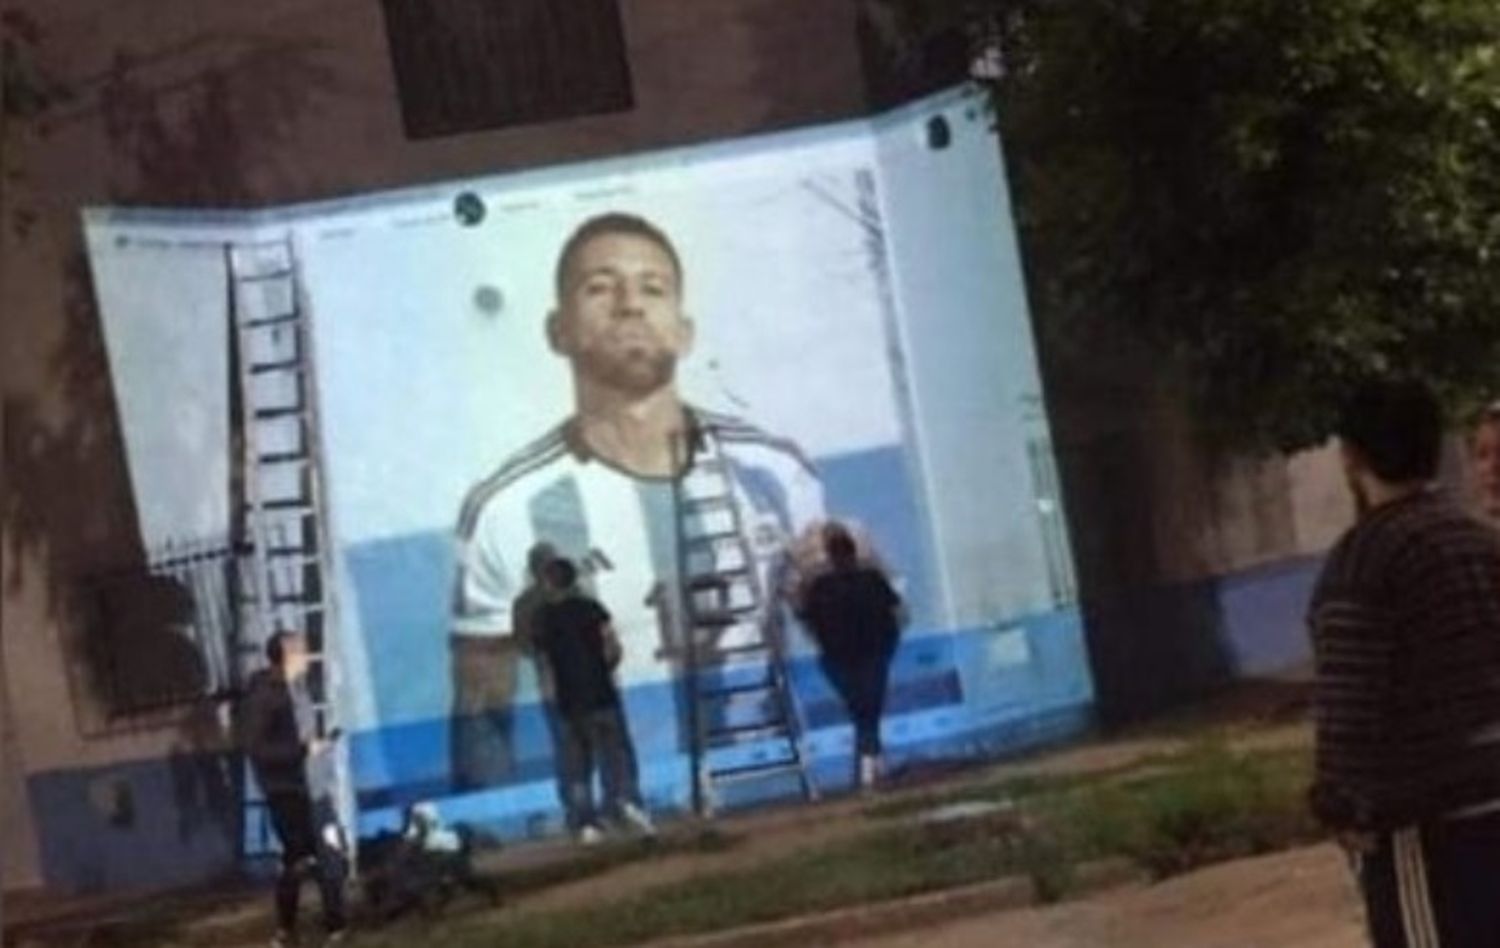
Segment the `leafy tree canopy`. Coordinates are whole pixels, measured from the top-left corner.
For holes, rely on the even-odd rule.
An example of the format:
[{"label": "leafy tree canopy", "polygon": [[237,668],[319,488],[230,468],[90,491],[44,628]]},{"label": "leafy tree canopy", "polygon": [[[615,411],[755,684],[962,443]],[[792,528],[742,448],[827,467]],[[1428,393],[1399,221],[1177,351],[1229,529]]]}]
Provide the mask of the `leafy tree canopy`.
[{"label": "leafy tree canopy", "polygon": [[1118,333],[1144,339],[1186,384],[1194,412],[1205,428],[1238,447],[1296,449],[1324,439],[1336,404],[1352,379],[1373,373],[1417,375],[1433,383],[1456,412],[1500,395],[1500,4],[1490,0],[892,0],[908,38],[963,24],[993,39],[1003,53],[1004,74],[989,87],[1010,160],[1033,300],[1041,331],[1065,357],[1106,358],[1098,342]]}]

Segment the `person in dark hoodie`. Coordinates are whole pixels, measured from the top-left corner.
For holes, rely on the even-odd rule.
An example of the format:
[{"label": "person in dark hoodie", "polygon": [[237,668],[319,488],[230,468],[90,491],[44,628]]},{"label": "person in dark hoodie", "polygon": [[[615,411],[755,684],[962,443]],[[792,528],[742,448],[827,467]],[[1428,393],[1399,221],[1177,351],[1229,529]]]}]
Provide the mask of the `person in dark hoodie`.
[{"label": "person in dark hoodie", "polygon": [[861,562],[855,538],[843,524],[829,523],[823,529],[823,540],[830,569],[813,579],[803,598],[800,612],[820,647],[822,670],[845,704],[854,727],[858,787],[873,790],[879,777],[882,749],[880,731],[890,669],[905,619],[904,604],[881,569]]},{"label": "person in dark hoodie", "polygon": [[546,654],[554,684],[562,752],[559,763],[561,785],[566,788],[564,806],[569,826],[582,844],[591,845],[604,839],[593,794],[593,781],[597,770],[604,790],[604,813],[645,837],[655,836],[655,829],[640,797],[637,759],[613,671],[622,658],[622,648],[607,609],[579,588],[577,566],[565,557],[555,557],[544,566],[544,576],[552,596],[537,612],[537,646]]},{"label": "person in dark hoodie", "polygon": [[307,682],[309,659],[306,638],[298,632],[278,631],[268,639],[265,650],[270,666],[252,676],[241,710],[243,745],[267,803],[271,822],[282,849],[282,868],[276,884],[277,934],[272,943],[276,947],[296,944],[298,904],[303,880],[310,873],[316,878],[320,891],[327,945],[342,941],[346,927],[344,888],[347,871],[347,845],[334,805],[333,738],[320,735]]},{"label": "person in dark hoodie", "polygon": [[1367,909],[1370,943],[1377,948],[1492,948],[1500,944],[1500,906],[1495,881],[1500,875],[1500,538],[1493,526],[1473,519],[1437,482],[1447,429],[1441,405],[1430,387],[1420,382],[1375,380],[1353,389],[1337,424],[1342,458],[1359,517],[1327,555],[1307,612],[1317,670],[1314,687],[1315,759],[1309,799],[1314,814],[1350,857]]}]

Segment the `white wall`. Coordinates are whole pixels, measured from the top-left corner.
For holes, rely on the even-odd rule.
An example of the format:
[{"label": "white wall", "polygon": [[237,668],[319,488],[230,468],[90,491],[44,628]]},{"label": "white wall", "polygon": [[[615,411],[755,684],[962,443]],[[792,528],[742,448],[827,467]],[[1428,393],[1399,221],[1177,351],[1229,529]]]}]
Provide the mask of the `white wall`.
[{"label": "white wall", "polygon": [[142,540],[148,552],[156,552],[169,542],[219,539],[228,537],[230,456],[227,287],[223,246],[208,241],[142,240],[104,230],[91,242],[90,257],[98,299],[108,302],[103,324]]},{"label": "white wall", "polygon": [[[879,121],[878,145],[886,229],[895,263],[901,332],[927,502],[951,623],[960,626],[1050,609],[1048,564],[1027,441],[1047,438],[1038,368],[999,147],[980,99],[950,96],[905,109]],[[928,145],[927,122],[942,114],[952,132],[952,143],[941,151]]]}]

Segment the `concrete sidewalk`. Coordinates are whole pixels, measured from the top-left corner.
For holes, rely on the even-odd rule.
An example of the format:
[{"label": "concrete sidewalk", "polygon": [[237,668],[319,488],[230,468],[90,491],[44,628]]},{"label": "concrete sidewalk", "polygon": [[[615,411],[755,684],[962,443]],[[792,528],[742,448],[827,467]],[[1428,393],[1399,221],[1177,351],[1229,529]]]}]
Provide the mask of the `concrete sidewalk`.
[{"label": "concrete sidewalk", "polygon": [[901,935],[857,941],[864,948],[1048,948],[1366,948],[1362,910],[1342,853],[1331,844],[1218,865],[1155,885],[1131,884],[1094,897],[1050,906],[997,913]]}]

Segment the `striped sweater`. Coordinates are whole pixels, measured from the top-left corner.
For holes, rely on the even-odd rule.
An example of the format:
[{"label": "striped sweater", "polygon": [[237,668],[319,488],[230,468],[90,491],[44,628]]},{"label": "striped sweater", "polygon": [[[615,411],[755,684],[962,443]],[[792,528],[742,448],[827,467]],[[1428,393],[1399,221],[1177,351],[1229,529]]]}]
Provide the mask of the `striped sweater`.
[{"label": "striped sweater", "polygon": [[1315,702],[1316,776],[1310,800],[1319,819],[1334,829],[1386,830],[1438,817],[1500,799],[1500,537],[1437,492],[1425,491],[1372,510],[1339,541],[1326,562],[1308,611],[1317,665]]}]

